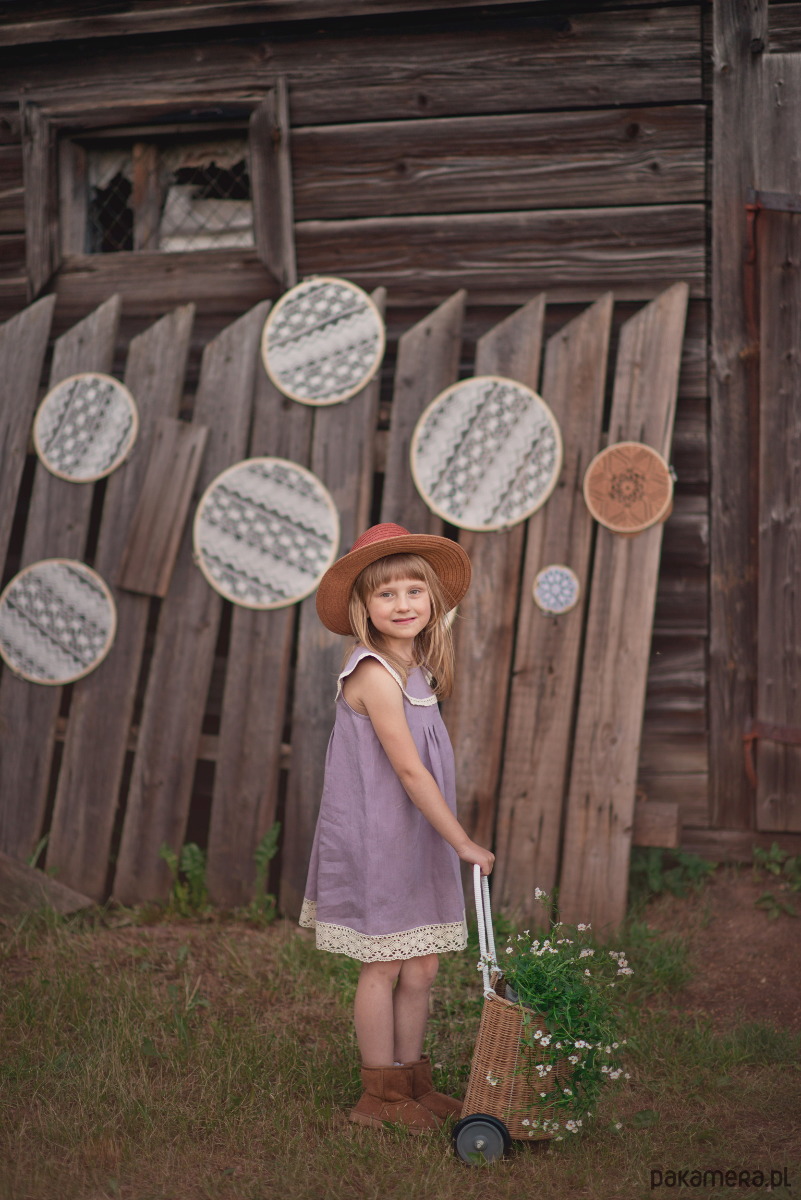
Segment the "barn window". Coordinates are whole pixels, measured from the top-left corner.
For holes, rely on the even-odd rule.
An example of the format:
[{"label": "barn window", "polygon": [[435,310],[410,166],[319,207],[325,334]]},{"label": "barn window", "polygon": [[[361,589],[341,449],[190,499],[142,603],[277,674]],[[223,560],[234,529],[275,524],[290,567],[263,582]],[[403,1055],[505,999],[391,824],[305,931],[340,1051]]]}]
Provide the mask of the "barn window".
[{"label": "barn window", "polygon": [[115,285],[139,279],[151,268],[153,281],[172,269],[167,256],[181,254],[181,272],[170,281],[185,281],[188,298],[193,277],[205,279],[210,255],[236,255],[240,264],[263,264],[278,290],[296,283],[292,180],[290,163],[288,91],[281,77],[265,88],[262,98],[234,96],[155,106],[145,102],[78,115],[69,110],[45,109],[32,98],[21,106],[25,184],[26,264],[31,298],[41,293],[58,271],[80,273],[90,265],[93,279],[106,278]]},{"label": "barn window", "polygon": [[118,143],[85,143],[86,165],[86,205],[84,251],[89,254],[141,250],[171,252],[255,246],[246,136],[225,138],[171,139],[152,138]]}]

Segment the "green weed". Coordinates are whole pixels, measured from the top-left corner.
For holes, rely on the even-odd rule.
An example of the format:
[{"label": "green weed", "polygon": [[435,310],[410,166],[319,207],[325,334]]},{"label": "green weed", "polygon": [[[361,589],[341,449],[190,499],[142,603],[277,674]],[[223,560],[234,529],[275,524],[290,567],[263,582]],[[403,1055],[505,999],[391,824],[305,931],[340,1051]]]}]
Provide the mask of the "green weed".
[{"label": "green weed", "polygon": [[681,897],[700,890],[716,869],[716,865],[694,854],[676,850],[670,850],[652,847],[634,847],[631,854],[629,880],[629,904],[631,909],[638,911],[652,898],[667,893]]},{"label": "green weed", "polygon": [[[772,878],[778,886],[778,891],[796,893],[801,891],[801,855],[792,855],[781,849],[775,841],[768,850],[758,847],[753,848],[753,871],[755,879]],[[776,919],[783,914],[793,917],[799,917],[798,909],[790,900],[776,894],[772,891],[764,891],[755,902],[755,906],[765,910],[770,918]]]},{"label": "green weed", "polygon": [[160,847],[159,856],[167,865],[172,877],[172,884],[167,907],[168,912],[184,917],[198,915],[208,908],[208,894],[206,882],[206,854],[196,843],[186,843],[178,854],[165,843]]}]

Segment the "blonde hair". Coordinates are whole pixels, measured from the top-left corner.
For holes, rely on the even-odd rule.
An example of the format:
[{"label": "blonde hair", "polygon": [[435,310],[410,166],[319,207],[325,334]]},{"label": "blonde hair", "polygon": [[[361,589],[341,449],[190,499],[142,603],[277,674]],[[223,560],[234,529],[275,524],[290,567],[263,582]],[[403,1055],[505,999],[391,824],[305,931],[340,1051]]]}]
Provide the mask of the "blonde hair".
[{"label": "blonde hair", "polygon": [[367,601],[374,592],[392,580],[403,579],[419,580],[427,585],[431,602],[431,615],[427,626],[414,639],[414,666],[420,665],[426,668],[433,678],[432,685],[438,699],[450,695],[453,686],[454,658],[451,631],[445,620],[449,608],[440,581],[430,564],[418,554],[406,553],[384,556],[365,567],[357,577],[352,588],[349,604],[349,620],[358,643],[379,653],[400,675],[405,685],[410,668],[385,645],[383,637],[375,630],[368,616]]}]

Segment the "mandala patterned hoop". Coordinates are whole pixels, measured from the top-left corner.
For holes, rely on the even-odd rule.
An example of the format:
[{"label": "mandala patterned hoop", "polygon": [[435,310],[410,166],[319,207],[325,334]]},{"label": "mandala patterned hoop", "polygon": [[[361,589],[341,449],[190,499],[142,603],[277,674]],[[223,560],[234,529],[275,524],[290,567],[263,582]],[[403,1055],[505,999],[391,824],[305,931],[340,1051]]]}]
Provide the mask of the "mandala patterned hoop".
[{"label": "mandala patterned hoop", "polygon": [[126,387],[113,377],[94,371],[66,377],[47,393],[39,407],[34,420],[33,437],[38,456],[48,470],[58,477],[77,483],[92,482],[108,475],[124,461],[134,444],[138,430],[138,413],[134,398]]},{"label": "mandala patterned hoop", "polygon": [[116,606],[108,586],[96,572],[81,562],[62,559],[39,560],[25,568],[10,581],[0,596],[0,655],[15,674],[34,683],[60,685],[75,681],[90,673],[102,662],[111,647],[116,630]]},{"label": "mandala patterned hoop", "polygon": [[450,523],[464,529],[482,531],[504,529],[527,518],[544,504],[557,482],[562,462],[562,442],[559,427],[548,406],[536,392],[513,380],[497,376],[478,376],[452,385],[439,394],[421,415],[414,432],[410,453],[412,474],[418,490],[429,508]]},{"label": "mandala patterned hoop", "polygon": [[240,462],[220,474],[207,488],[198,504],[193,531],[195,561],[211,586],[227,599],[250,609],[272,609],[291,605],[313,592],[326,570],[334,562],[339,544],[339,516],[329,492],[314,474],[290,461],[276,458],[256,458]]},{"label": "mandala patterned hoop", "polygon": [[533,587],[533,598],[538,607],[547,614],[560,615],[568,612],[576,606],[580,597],[580,585],[578,577],[570,567],[554,563],[540,571],[536,576]]},{"label": "mandala patterned hoop", "polygon": [[658,452],[649,446],[638,442],[620,442],[610,446],[596,455],[589,465],[585,474],[583,488],[585,500],[592,516],[601,524],[619,534],[634,535],[666,519],[672,510],[673,480],[669,466]]},{"label": "mandala patterned hoop", "polygon": [[282,393],[301,403],[319,406],[340,403],[355,395],[374,377],[381,363],[385,348],[385,327],[380,313],[373,301],[362,289],[346,280],[318,275],[303,281],[285,294],[273,308],[266,321],[261,342],[262,359],[267,373]]}]

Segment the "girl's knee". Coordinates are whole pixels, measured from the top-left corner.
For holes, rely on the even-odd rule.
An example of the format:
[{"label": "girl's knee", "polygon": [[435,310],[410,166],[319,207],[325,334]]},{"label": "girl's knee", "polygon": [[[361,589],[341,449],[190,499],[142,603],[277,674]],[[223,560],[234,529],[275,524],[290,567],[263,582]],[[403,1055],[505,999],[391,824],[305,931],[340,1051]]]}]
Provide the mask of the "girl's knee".
[{"label": "girl's knee", "polygon": [[394,984],[400,973],[403,962],[398,961],[379,961],[363,964],[360,973],[360,980],[380,981],[382,983]]},{"label": "girl's knee", "polygon": [[429,987],[434,983],[438,970],[439,962],[437,954],[429,954],[404,961],[401,968],[401,981],[416,987]]}]

